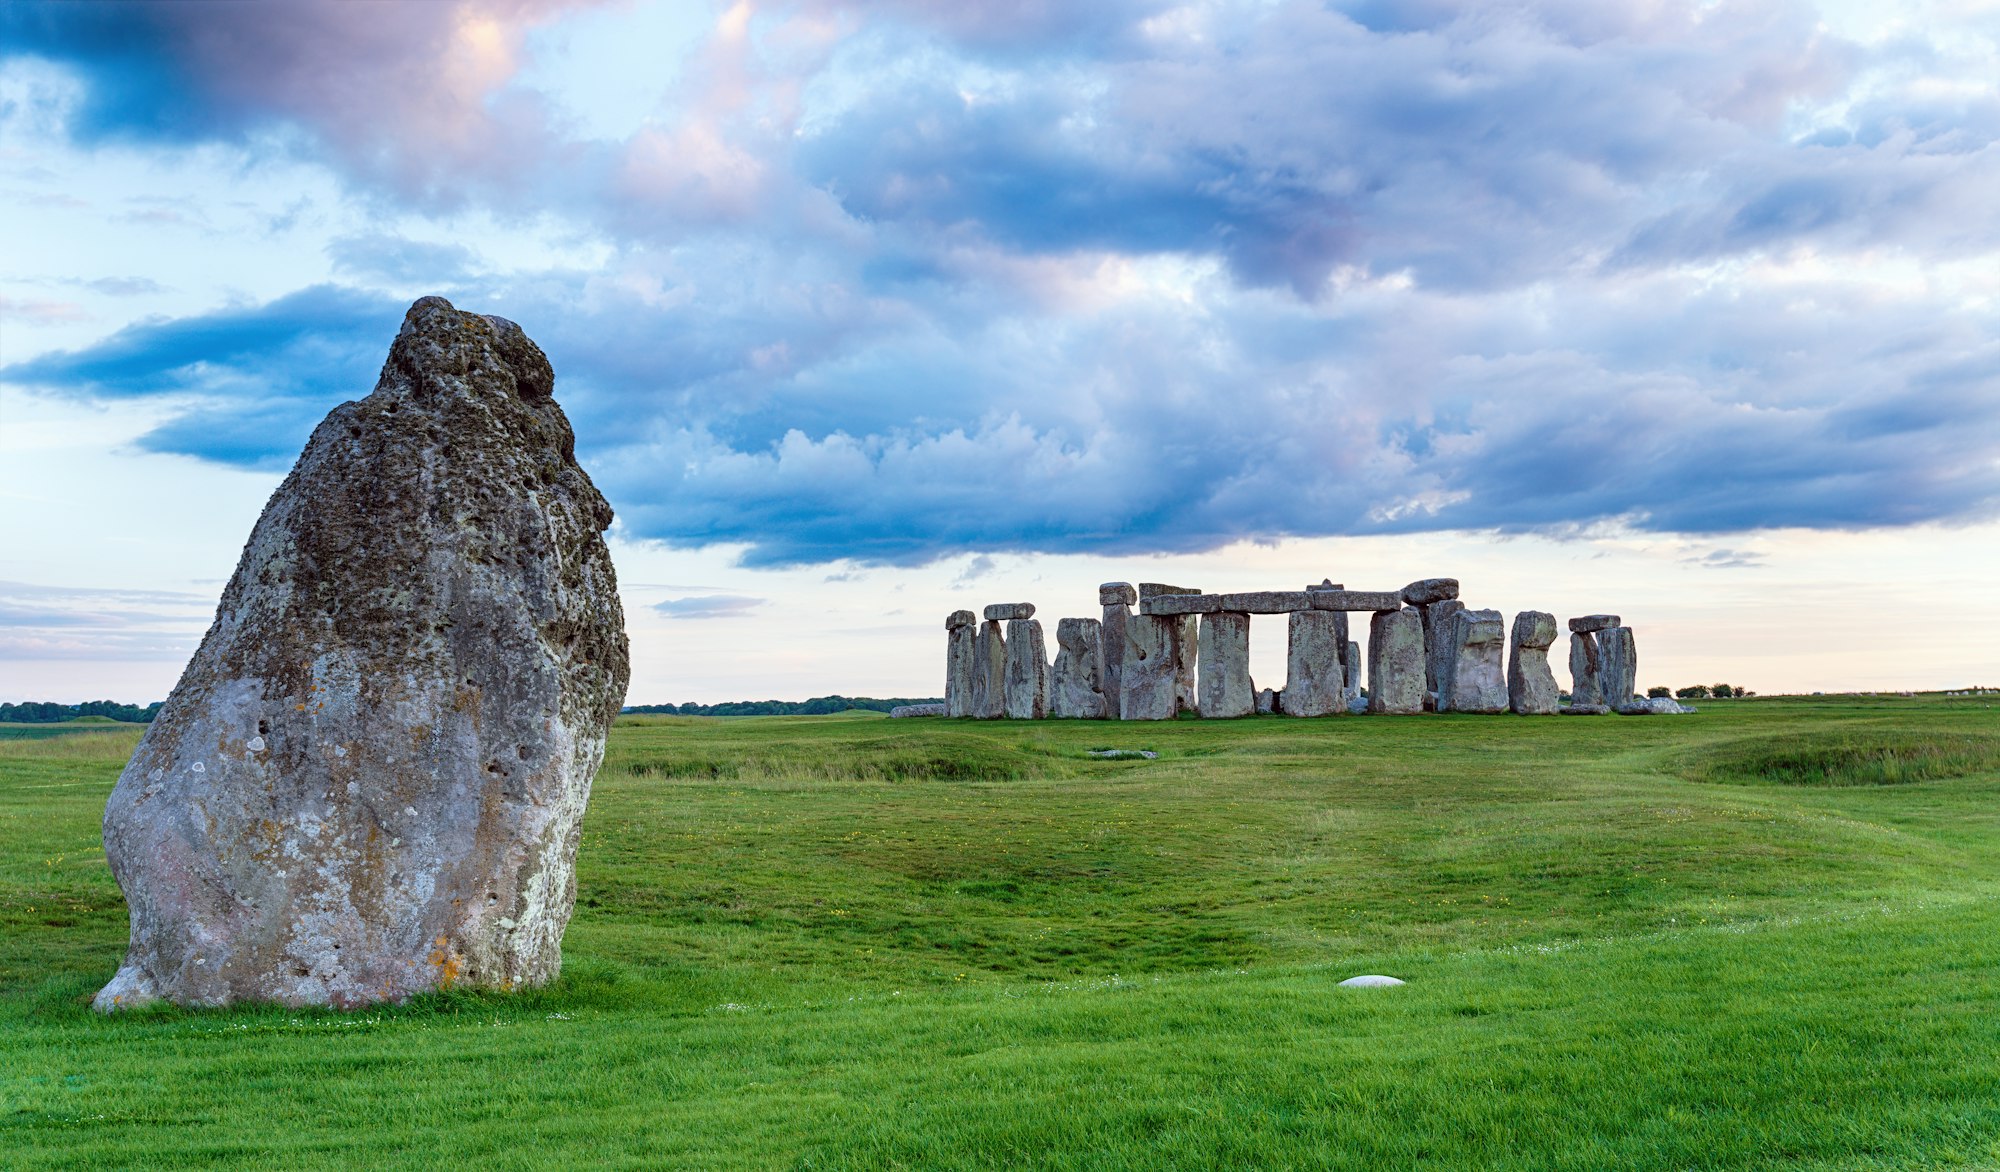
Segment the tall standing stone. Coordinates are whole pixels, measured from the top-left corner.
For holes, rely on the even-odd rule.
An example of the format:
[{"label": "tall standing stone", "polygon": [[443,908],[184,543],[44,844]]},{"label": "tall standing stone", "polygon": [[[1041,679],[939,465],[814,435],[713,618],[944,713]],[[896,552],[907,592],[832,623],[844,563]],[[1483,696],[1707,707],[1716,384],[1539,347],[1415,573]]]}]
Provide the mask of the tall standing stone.
[{"label": "tall standing stone", "polygon": [[1447,666],[1455,653],[1448,636],[1453,616],[1465,609],[1464,603],[1456,599],[1442,599],[1420,607],[1426,650],[1426,687],[1434,695],[1441,691]]},{"label": "tall standing stone", "polygon": [[1554,715],[1559,709],[1560,692],[1548,660],[1548,649],[1559,632],[1555,616],[1546,612],[1524,611],[1515,616],[1510,640],[1511,650],[1508,666],[1508,688],[1509,706],[1514,713],[1524,715]]},{"label": "tall standing stone", "polygon": [[1005,715],[1010,719],[1042,719],[1047,717],[1050,673],[1043,629],[1039,621],[1031,618],[1016,618],[1008,621],[1005,638],[1006,650],[1004,673]]},{"label": "tall standing stone", "polygon": [[1601,714],[1606,711],[1600,684],[1601,662],[1595,633],[1588,631],[1572,632],[1570,643],[1570,672],[1572,676],[1571,700],[1567,711],[1576,714]]},{"label": "tall standing stone", "polygon": [[1109,706],[1105,692],[1100,622],[1094,619],[1064,618],[1059,621],[1057,629],[1058,652],[1053,668],[1053,680],[1049,700],[1049,715],[1056,718],[1075,719],[1102,719],[1108,715]]},{"label": "tall standing stone", "polygon": [[1444,639],[1451,652],[1444,666],[1436,705],[1438,712],[1499,713],[1508,710],[1508,695],[1504,665],[1505,631],[1501,614],[1495,610],[1461,610],[1453,614]]},{"label": "tall standing stone", "polygon": [[945,699],[946,716],[954,717],[973,716],[973,678],[977,637],[975,616],[968,610],[958,610],[948,616],[946,622],[948,636]]},{"label": "tall standing stone", "polygon": [[[1173,631],[1177,705],[1179,710],[1193,711],[1198,708],[1198,614],[1175,616]],[[1140,600],[1161,595],[1199,595],[1199,588],[1174,586],[1159,583],[1139,583],[1138,592]]]},{"label": "tall standing stone", "polygon": [[975,642],[972,682],[972,716],[981,719],[998,719],[1006,716],[1006,674],[1008,651],[1001,621],[987,620],[980,625]]},{"label": "tall standing stone", "polygon": [[1358,641],[1347,641],[1344,659],[1344,693],[1348,704],[1351,710],[1360,699],[1363,688],[1362,652]]},{"label": "tall standing stone", "polygon": [[1282,697],[1282,707],[1286,715],[1309,717],[1346,713],[1345,672],[1341,662],[1343,649],[1334,619],[1336,612],[1313,610],[1294,612],[1289,616],[1287,678]]},{"label": "tall standing stone", "polygon": [[1205,718],[1232,718],[1250,715],[1255,710],[1256,696],[1249,672],[1249,615],[1235,612],[1219,612],[1201,615],[1198,635],[1199,683],[1199,712]]},{"label": "tall standing stone", "polygon": [[1370,627],[1368,681],[1369,688],[1368,709],[1371,713],[1392,714],[1422,713],[1426,694],[1424,642],[1421,615],[1413,607],[1398,610],[1378,612],[1372,616]]},{"label": "tall standing stone", "polygon": [[1103,690],[1108,716],[1116,719],[1119,715],[1120,693],[1120,676],[1124,654],[1126,622],[1137,599],[1136,591],[1130,583],[1110,582],[1099,586],[1099,600],[1102,614],[1100,636],[1104,671]]},{"label": "tall standing stone", "polygon": [[1120,717],[1125,720],[1172,720],[1179,712],[1175,647],[1177,639],[1177,617],[1136,614],[1128,619],[1121,675]]},{"label": "tall standing stone", "polygon": [[1615,712],[1636,703],[1636,648],[1631,627],[1616,626],[1597,632],[1599,661],[1599,690],[1604,704]]},{"label": "tall standing stone", "polygon": [[602,536],[613,512],[575,460],[572,430],[552,396],[554,373],[540,349],[513,322],[459,311],[433,296],[411,306],[372,394],[329,413],[258,519],[205,638],[119,778],[104,812],[104,852],[131,910],[126,961],[94,1001],[104,1011],[160,1000],[211,1007],[245,1000],[354,1007],[450,986],[517,988],[554,979],[575,896],[574,859],[584,808],[629,676],[628,652],[612,563]]}]

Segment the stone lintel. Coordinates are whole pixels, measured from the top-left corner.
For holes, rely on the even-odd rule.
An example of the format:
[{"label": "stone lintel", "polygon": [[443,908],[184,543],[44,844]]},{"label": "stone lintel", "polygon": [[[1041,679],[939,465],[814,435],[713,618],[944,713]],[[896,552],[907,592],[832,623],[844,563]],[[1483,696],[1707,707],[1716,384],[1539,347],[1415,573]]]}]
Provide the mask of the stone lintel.
[{"label": "stone lintel", "polygon": [[1573,633],[1592,633],[1622,626],[1620,617],[1616,615],[1596,614],[1572,618],[1568,622],[1569,630]]},{"label": "stone lintel", "polygon": [[1142,594],[1139,604],[1139,613],[1144,615],[1165,616],[1195,615],[1220,611],[1219,596],[1195,594],[1167,594],[1146,596]]},{"label": "stone lintel", "polygon": [[1033,603],[1007,603],[987,605],[984,609],[984,616],[987,621],[1023,620],[1032,618],[1036,609]]},{"label": "stone lintel", "polygon": [[945,621],[945,628],[949,631],[972,625],[978,620],[972,611],[960,609],[955,611],[948,615]]},{"label": "stone lintel", "polygon": [[1398,591],[1363,591],[1338,589],[1332,590],[1316,589],[1309,592],[1312,608],[1317,610],[1371,612],[1400,610],[1402,605],[1402,597]]},{"label": "stone lintel", "polygon": [[1150,597],[1169,595],[1193,595],[1202,593],[1199,588],[1174,586],[1158,583],[1149,583],[1143,582],[1138,585],[1138,596],[1141,601]]}]

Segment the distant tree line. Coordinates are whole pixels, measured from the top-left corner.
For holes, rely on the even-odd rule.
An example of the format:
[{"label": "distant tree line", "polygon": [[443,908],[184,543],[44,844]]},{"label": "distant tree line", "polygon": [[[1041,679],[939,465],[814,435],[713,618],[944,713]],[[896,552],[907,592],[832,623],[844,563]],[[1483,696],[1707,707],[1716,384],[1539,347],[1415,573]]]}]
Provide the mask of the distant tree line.
[{"label": "distant tree line", "polygon": [[725,702],[714,704],[694,703],[626,706],[622,711],[628,714],[653,714],[710,716],[823,715],[858,709],[883,712],[904,705],[943,703],[942,698],[892,698],[884,699],[830,695],[797,702],[771,700]]},{"label": "distant tree line", "polygon": [[1650,698],[1664,698],[1670,696],[1681,699],[1740,698],[1755,696],[1754,691],[1725,683],[1708,685],[1693,685],[1672,690],[1665,686],[1654,686],[1649,688],[1647,693]]},{"label": "distant tree line", "polygon": [[46,702],[0,703],[0,722],[29,723],[56,723],[88,716],[104,717],[121,722],[144,723],[152,721],[162,706],[160,701],[143,707],[103,700],[68,705]]}]

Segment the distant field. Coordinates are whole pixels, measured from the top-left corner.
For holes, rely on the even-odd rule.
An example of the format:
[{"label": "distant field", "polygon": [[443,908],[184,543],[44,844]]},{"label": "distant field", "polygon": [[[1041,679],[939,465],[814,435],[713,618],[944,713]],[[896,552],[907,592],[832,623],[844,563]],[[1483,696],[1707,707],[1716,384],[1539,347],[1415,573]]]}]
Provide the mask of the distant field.
[{"label": "distant field", "polygon": [[[0,1166],[978,1167],[1685,1168],[1914,1169],[2000,1165],[2000,699],[1993,696],[1706,701],[1695,716],[1664,718],[1411,717],[1126,724],[892,721],[879,716],[621,719],[586,824],[564,979],[552,989],[514,997],[449,994],[370,1013],[163,1010],[104,1020],[85,1006],[122,957],[126,918],[97,840],[104,797],[141,730],[101,725],[34,740],[0,727]],[[1339,990],[1340,978],[1373,971],[1407,979],[1400,990]],[[1158,760],[1094,761],[1092,748],[1156,749]]]}]

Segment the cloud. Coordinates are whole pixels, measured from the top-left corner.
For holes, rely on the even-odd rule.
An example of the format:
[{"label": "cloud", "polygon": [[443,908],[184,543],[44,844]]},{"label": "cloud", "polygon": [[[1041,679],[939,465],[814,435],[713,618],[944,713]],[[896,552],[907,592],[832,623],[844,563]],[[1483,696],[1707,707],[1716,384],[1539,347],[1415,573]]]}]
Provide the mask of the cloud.
[{"label": "cloud", "polygon": [[738,617],[764,605],[766,599],[733,595],[709,595],[665,600],[652,604],[653,609],[672,618],[681,619],[704,619]]}]

